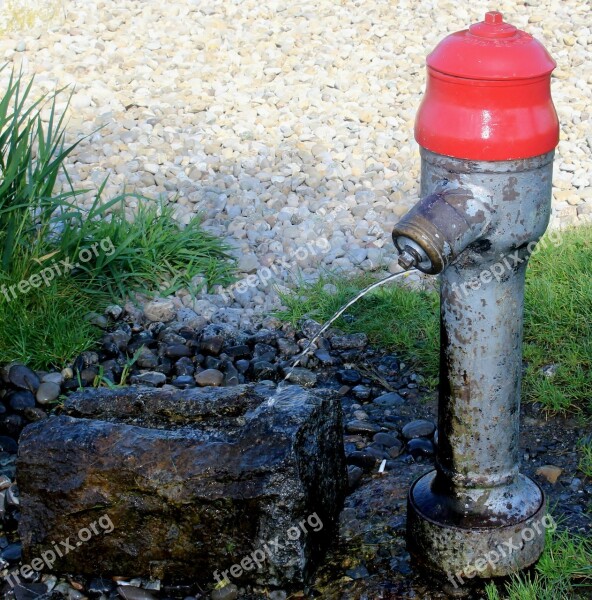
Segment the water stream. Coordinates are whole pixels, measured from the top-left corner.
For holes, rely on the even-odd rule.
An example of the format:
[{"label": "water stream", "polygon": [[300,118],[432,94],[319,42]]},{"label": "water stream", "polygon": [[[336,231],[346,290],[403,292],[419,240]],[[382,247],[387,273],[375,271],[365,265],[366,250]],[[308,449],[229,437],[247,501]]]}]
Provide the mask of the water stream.
[{"label": "water stream", "polygon": [[321,337],[331,326],[345,311],[359,300],[375,289],[399,278],[408,275],[417,269],[412,268],[392,275],[373,283],[362,290],[354,297],[340,308],[321,328],[317,334],[313,336],[304,349],[292,359],[294,361],[284,378],[279,384],[277,388],[274,397],[270,398],[268,402],[272,404],[276,396],[282,391],[294,370],[307,355]]}]

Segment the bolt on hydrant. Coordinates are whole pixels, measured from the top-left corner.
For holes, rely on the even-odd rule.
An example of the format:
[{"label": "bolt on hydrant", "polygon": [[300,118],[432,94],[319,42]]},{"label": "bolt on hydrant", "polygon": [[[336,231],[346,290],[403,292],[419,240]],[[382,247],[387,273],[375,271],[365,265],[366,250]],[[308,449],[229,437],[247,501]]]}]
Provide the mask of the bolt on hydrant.
[{"label": "bolt on hydrant", "polygon": [[441,275],[441,343],[437,467],[413,483],[408,498],[408,545],[411,555],[428,569],[461,578],[502,576],[535,563],[544,546],[545,498],[537,483],[519,473],[519,416],[522,358],[522,329],[525,273],[529,256],[548,225],[551,209],[552,163],[560,129],[550,93],[550,79],[555,63],[538,40],[504,21],[500,12],[487,12],[484,21],[446,37],[427,58],[428,86],[416,119],[415,136],[421,148],[421,200],[396,226],[392,234],[403,267]]}]

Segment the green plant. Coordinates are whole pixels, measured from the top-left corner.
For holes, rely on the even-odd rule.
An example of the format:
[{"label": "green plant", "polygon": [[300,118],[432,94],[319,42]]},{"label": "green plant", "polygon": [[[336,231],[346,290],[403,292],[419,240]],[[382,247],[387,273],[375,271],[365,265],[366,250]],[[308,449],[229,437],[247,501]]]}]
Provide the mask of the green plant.
[{"label": "green plant", "polygon": [[581,456],[579,463],[579,469],[584,475],[590,479],[592,479],[592,437],[585,440],[581,440],[579,447],[580,452]]},{"label": "green plant", "polygon": [[[74,190],[64,164],[80,140],[68,146],[65,142],[64,114],[58,117],[56,99],[60,91],[34,101],[30,99],[33,80],[25,83],[22,75],[12,72],[0,103],[0,293],[0,362],[20,360],[39,368],[58,366],[93,344],[102,333],[83,319],[88,312],[100,310],[111,301],[124,299],[134,292],[170,294],[183,287],[190,289],[197,276],[202,276],[206,286],[231,283],[234,266],[227,244],[203,229],[197,214],[184,229],[173,219],[173,208],[136,194],[119,196],[108,201],[103,200],[106,179],[98,190],[90,210],[77,206],[78,196],[89,190]],[[139,205],[133,220],[126,219],[125,200],[131,196]],[[64,190],[56,190],[59,180],[65,181]],[[47,112],[45,123],[40,116],[42,110]]]},{"label": "green plant", "polygon": [[[124,298],[135,292],[150,294],[158,291],[164,295],[169,295],[182,288],[192,288],[192,280],[197,276],[204,276],[206,286],[229,284],[233,280],[234,264],[229,247],[225,242],[203,230],[200,216],[196,215],[183,229],[173,218],[174,206],[156,202],[136,194],[116,197],[104,205],[100,202],[102,186],[91,209],[87,213],[71,210],[56,218],[64,225],[59,242],[62,256],[78,257],[81,250],[99,244],[91,260],[80,264],[78,275],[87,290],[107,289],[113,297]],[[133,197],[138,203],[138,208],[132,220],[126,219],[125,198]]]},{"label": "green plant", "polygon": [[71,361],[76,355],[92,346],[93,341],[101,335],[101,331],[84,319],[85,314],[96,308],[98,300],[96,295],[92,296],[83,292],[75,282],[67,278],[62,278],[51,283],[49,287],[44,287],[32,290],[27,294],[9,302],[0,297],[0,364],[16,360],[26,363],[33,368],[43,369],[49,366],[59,367]]},{"label": "green plant", "polygon": [[[25,84],[21,73],[16,76],[13,70],[9,78],[8,84],[0,103],[0,269],[9,274],[15,270],[15,264],[43,255],[47,247],[52,223],[52,216],[56,210],[63,208],[84,190],[76,191],[71,188],[56,195],[54,191],[59,174],[63,171],[63,163],[79,142],[65,146],[64,114],[58,117],[56,107],[56,99],[61,90],[48,97],[44,96],[32,103],[29,98],[33,80]],[[49,102],[49,116],[47,126],[42,123],[41,110]]]}]

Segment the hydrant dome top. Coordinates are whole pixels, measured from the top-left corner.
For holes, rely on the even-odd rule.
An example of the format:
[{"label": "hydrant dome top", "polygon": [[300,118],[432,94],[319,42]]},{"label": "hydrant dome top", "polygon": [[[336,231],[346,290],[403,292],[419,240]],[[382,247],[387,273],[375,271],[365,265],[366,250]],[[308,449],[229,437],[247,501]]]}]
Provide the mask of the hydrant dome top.
[{"label": "hydrant dome top", "polygon": [[557,66],[542,44],[531,35],[504,21],[501,13],[497,11],[486,12],[484,21],[471,25],[468,29],[451,34],[441,41],[427,58],[427,65],[432,69],[448,75],[470,79],[489,80],[501,80],[524,79],[547,75]]}]

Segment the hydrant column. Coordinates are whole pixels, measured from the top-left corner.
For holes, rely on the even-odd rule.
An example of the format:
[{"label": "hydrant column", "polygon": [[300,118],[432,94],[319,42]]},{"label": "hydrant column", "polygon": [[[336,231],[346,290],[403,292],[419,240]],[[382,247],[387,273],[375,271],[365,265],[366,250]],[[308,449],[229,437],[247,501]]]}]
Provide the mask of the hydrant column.
[{"label": "hydrant column", "polygon": [[421,201],[394,227],[393,236],[403,267],[415,266],[426,273],[441,273],[441,343],[437,467],[417,480],[410,489],[408,503],[408,547],[413,557],[430,569],[456,579],[502,576],[536,562],[544,546],[545,497],[537,484],[519,473],[519,429],[524,281],[529,256],[548,225],[551,209],[552,160],[558,139],[558,122],[550,94],[550,76],[555,64],[541,44],[528,34],[503,21],[501,13],[489,12],[484,21],[445,38],[429,56],[426,92],[416,120],[415,136],[422,149]]}]

